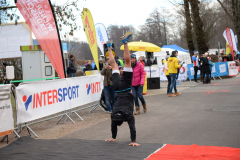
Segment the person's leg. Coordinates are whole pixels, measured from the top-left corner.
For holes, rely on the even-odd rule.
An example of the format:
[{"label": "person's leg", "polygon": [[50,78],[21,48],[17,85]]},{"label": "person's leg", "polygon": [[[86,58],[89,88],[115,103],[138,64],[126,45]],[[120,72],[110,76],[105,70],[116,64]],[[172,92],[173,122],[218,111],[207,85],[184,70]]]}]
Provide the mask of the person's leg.
[{"label": "person's leg", "polygon": [[109,112],[113,111],[111,110],[112,106],[111,108],[110,95],[110,91],[109,86],[104,86],[104,90],[105,100],[106,107]]},{"label": "person's leg", "polygon": [[110,86],[111,100],[112,104],[111,102],[111,110],[113,108],[115,100],[115,94],[116,94],[113,87],[114,86]]},{"label": "person's leg", "polygon": [[142,104],[142,105],[146,103],[143,97],[143,86],[139,85],[138,87],[137,85],[137,93],[138,97],[140,100]]},{"label": "person's leg", "polygon": [[197,77],[198,67],[195,66],[194,69],[194,79],[196,83],[197,81]]},{"label": "person's leg", "polygon": [[168,74],[167,77],[168,81],[167,94],[171,94],[169,93],[171,82],[171,78]]},{"label": "person's leg", "polygon": [[207,81],[206,79],[207,83],[211,82],[210,81],[210,77],[209,79],[210,73],[208,71],[206,74]]},{"label": "person's leg", "polygon": [[69,73],[70,77],[74,77],[73,74],[74,73]]},{"label": "person's leg", "polygon": [[140,110],[139,105],[137,93],[137,86],[132,86],[132,90],[134,98],[136,112],[133,114],[136,115],[140,114]]},{"label": "person's leg", "polygon": [[211,70],[209,73],[209,83],[211,83]]},{"label": "person's leg", "polygon": [[172,90],[173,90],[176,78],[176,74],[169,74],[171,78],[171,83],[170,87],[169,94],[173,94]]},{"label": "person's leg", "polygon": [[174,86],[175,95],[177,92],[176,83],[176,79],[175,81]]},{"label": "person's leg", "polygon": [[134,98],[135,106],[138,106],[139,107],[138,97],[137,92],[137,86],[132,86],[132,90]]},{"label": "person's leg", "polygon": [[202,72],[203,83],[207,83],[205,81],[205,76],[206,72],[204,72],[206,71]]}]

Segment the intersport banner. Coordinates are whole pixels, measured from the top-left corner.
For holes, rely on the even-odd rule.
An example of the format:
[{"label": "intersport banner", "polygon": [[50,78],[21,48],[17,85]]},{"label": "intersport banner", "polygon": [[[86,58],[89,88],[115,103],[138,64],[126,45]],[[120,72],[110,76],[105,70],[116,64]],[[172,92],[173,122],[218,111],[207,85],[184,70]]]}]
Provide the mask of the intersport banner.
[{"label": "intersport banner", "polygon": [[16,1],[16,5],[21,13],[34,34],[39,43],[49,59],[51,63],[57,72],[60,77],[61,78],[65,78],[64,69],[64,65],[62,53],[62,47],[61,45],[57,27],[51,4],[52,3],[48,0],[18,0]]},{"label": "intersport banner", "polygon": [[12,107],[10,99],[10,91],[11,85],[1,85],[0,88],[0,137],[6,135],[11,134],[14,129],[14,125],[13,114]]},{"label": "intersport banner", "polygon": [[228,26],[225,31],[224,30],[223,35],[225,39],[228,43],[231,50],[232,56],[234,61],[234,55],[233,51],[234,49],[237,53],[238,52],[237,47],[237,45],[234,33]]},{"label": "intersport banner", "polygon": [[86,8],[84,8],[82,12],[82,15],[81,15],[84,31],[86,35],[89,45],[91,51],[96,65],[99,71],[99,67],[98,50],[97,41],[95,28],[93,19],[90,11]]},{"label": "intersport banner", "polygon": [[99,100],[101,95],[101,91],[103,88],[102,77],[99,73],[98,75],[79,77],[62,79],[42,82],[31,83],[18,86],[16,90],[18,110],[17,115],[17,124],[23,123],[41,118],[47,116],[63,111],[83,105]]},{"label": "intersport banner", "polygon": [[97,42],[98,46],[100,49],[102,53],[103,56],[104,54],[104,49],[103,44],[105,43],[109,40],[108,35],[106,29],[104,25],[100,23],[96,24],[95,23],[95,27],[97,32]]},{"label": "intersport banner", "polygon": [[236,65],[235,61],[226,62],[228,63],[228,72],[229,76],[236,76],[238,73],[238,69]]}]

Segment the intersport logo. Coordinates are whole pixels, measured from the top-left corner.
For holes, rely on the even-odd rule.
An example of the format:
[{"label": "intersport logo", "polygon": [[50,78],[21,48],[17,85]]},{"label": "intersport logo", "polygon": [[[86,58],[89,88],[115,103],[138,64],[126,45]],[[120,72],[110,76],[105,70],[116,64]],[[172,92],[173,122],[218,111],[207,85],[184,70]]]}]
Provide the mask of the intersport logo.
[{"label": "intersport logo", "polygon": [[96,82],[94,83],[86,84],[87,94],[88,96],[90,93],[94,94],[95,93],[99,93],[101,89],[100,86],[100,82]]},{"label": "intersport logo", "polygon": [[32,105],[33,109],[37,109],[38,107],[42,107],[48,105],[48,106],[56,103],[60,103],[67,100],[71,100],[79,97],[79,85],[75,85],[77,86],[73,86],[66,88],[60,88],[52,90],[49,90],[38,93],[34,93],[34,94],[27,97],[27,95],[24,95],[22,98],[23,101],[25,106],[26,111],[27,111],[32,101],[33,103]]}]

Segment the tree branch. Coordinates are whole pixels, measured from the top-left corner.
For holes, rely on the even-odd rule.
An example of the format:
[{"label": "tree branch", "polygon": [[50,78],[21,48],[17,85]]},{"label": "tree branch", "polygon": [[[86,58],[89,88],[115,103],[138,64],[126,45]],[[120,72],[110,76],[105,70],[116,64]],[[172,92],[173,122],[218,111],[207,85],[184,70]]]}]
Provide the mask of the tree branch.
[{"label": "tree branch", "polygon": [[224,7],[223,3],[219,0],[217,0],[221,6],[224,10],[227,15],[229,16],[232,21],[234,21],[234,17],[227,11],[226,7]]}]

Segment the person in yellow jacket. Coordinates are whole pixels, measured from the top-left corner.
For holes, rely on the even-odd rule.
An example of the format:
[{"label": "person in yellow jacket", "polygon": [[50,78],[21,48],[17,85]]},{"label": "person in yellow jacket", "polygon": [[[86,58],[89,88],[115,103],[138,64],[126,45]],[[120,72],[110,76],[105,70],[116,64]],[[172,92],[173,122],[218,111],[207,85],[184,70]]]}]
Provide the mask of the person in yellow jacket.
[{"label": "person in yellow jacket", "polygon": [[170,87],[171,83],[171,77],[169,76],[168,67],[167,67],[169,55],[167,55],[166,58],[166,60],[163,60],[163,62],[165,73],[166,78],[167,76],[168,81],[167,94],[169,94]]},{"label": "person in yellow jacket", "polygon": [[[182,93],[177,92],[176,84],[177,70],[177,69],[181,67],[181,65],[179,65],[178,58],[177,59],[178,53],[179,52],[173,51],[172,50],[172,54],[168,59],[167,67],[168,69],[169,75],[171,78],[171,83],[168,95],[170,97],[174,97],[181,94]],[[173,91],[173,87],[175,91],[175,94],[173,94],[172,89]]]}]

